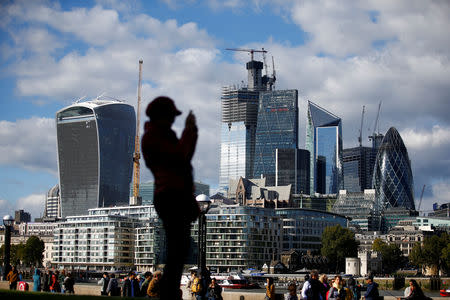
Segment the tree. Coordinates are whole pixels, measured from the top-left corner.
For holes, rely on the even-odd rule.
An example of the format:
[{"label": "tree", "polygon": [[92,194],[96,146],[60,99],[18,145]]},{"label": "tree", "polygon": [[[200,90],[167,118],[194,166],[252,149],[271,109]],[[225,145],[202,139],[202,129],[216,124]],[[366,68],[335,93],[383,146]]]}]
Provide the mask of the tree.
[{"label": "tree", "polygon": [[448,273],[449,270],[450,272],[450,242],[446,247],[442,249],[441,262],[442,260],[443,265]]},{"label": "tree", "polygon": [[399,269],[404,263],[404,259],[401,251],[398,245],[392,244],[389,245],[383,241],[379,238],[376,238],[372,246],[372,249],[380,253],[382,257],[383,269],[385,273],[391,273]]},{"label": "tree", "polygon": [[25,245],[24,250],[24,261],[25,265],[38,267],[42,265],[43,255],[43,253],[45,249],[45,245],[43,241],[36,236],[33,236],[29,237]]},{"label": "tree", "polygon": [[345,265],[345,257],[357,257],[357,252],[358,244],[352,231],[346,228],[341,227],[340,225],[330,227],[326,227],[322,235],[322,243],[321,254],[326,257],[327,257],[330,262],[331,266],[335,268],[336,272],[339,270],[343,270]]},{"label": "tree", "polygon": [[414,246],[411,253],[409,257],[411,263],[417,266],[421,267],[426,266],[431,268],[435,268],[438,270],[448,268],[447,260],[448,250],[449,252],[450,236],[446,233],[444,233],[439,236],[435,235],[425,238],[422,245],[418,243]]},{"label": "tree", "polygon": [[24,259],[24,255],[25,257],[24,251],[25,245],[22,243],[18,244],[12,244],[10,250],[10,261],[11,265],[19,265]]}]

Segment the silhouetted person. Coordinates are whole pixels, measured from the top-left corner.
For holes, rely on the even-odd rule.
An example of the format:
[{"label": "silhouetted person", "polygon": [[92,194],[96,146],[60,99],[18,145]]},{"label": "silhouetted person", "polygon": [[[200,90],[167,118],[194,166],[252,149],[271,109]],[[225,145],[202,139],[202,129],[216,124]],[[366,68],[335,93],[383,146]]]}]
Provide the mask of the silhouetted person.
[{"label": "silhouetted person", "polygon": [[17,288],[17,284],[19,280],[19,274],[15,266],[11,266],[13,267],[11,269],[7,275],[6,280],[9,281],[9,286],[10,290],[16,290]]},{"label": "silhouetted person", "polygon": [[167,240],[167,260],[161,280],[161,300],[179,300],[179,289],[184,261],[189,250],[190,224],[199,216],[199,209],[193,194],[194,190],[191,160],[194,153],[198,136],[195,116],[190,111],[185,122],[185,128],[179,140],[171,128],[176,116],[182,114],[175,106],[173,101],[167,97],[157,97],[147,107],[146,114],[150,117],[150,121],[145,123],[145,133],[142,140],[142,152],[147,165],[153,173],[155,179],[154,202],[155,208],[163,223]]}]

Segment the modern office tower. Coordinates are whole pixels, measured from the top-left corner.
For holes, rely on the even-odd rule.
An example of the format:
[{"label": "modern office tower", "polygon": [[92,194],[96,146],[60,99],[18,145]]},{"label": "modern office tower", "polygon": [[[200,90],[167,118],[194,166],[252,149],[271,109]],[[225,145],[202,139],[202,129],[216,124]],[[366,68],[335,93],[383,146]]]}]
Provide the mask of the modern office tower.
[{"label": "modern office tower", "polygon": [[332,210],[335,213],[351,218],[350,224],[356,227],[360,230],[367,231],[378,231],[382,229],[382,222],[381,218],[382,204],[378,202],[375,196],[375,190],[371,189],[367,189],[362,192],[351,192],[344,190],[340,190]]},{"label": "modern office tower", "polygon": [[410,162],[407,150],[398,131],[392,126],[386,134],[378,151],[374,169],[373,180],[374,188],[376,192],[376,196],[379,200],[386,208],[393,207],[401,207],[406,209],[415,210],[413,178]]},{"label": "modern office tower", "polygon": [[[139,186],[139,194],[142,200],[142,205],[153,205],[154,195],[154,182],[152,181],[147,181],[149,182],[141,183]],[[132,197],[133,195],[133,185],[130,185],[130,192],[129,196]]]},{"label": "modern office tower", "polygon": [[17,210],[19,211],[15,211],[15,223],[18,224],[31,222],[31,217],[30,213],[26,212],[23,210]]},{"label": "modern office tower", "polygon": [[354,147],[354,148],[343,149],[343,163],[344,185],[344,189],[350,192],[361,192],[367,189],[372,189],[372,184],[373,170],[376,158],[376,153],[378,149],[376,149],[369,147]]},{"label": "modern office tower", "polygon": [[433,203],[433,212],[431,212],[427,215],[431,216],[440,217],[445,217],[450,218],[450,203],[445,203],[440,205],[437,203]]},{"label": "modern office tower", "polygon": [[268,91],[260,93],[256,132],[256,141],[253,178],[266,177],[267,185],[271,186],[275,185],[276,161],[276,149],[298,149],[298,90],[278,90],[276,91]]},{"label": "modern office tower", "polygon": [[[224,205],[222,206],[212,207],[206,215],[207,221],[207,240],[206,263],[208,267],[216,269],[219,272],[234,272],[251,268],[260,269],[266,263],[278,259],[281,252],[282,226],[282,222],[273,209],[246,206],[230,205]],[[197,240],[197,224],[194,224],[192,231],[192,237]]]},{"label": "modern office tower", "polygon": [[413,209],[411,209],[403,207],[395,207],[387,206],[382,212],[382,226],[381,231],[385,232],[389,231],[392,228],[398,225],[400,221],[406,220],[410,220],[419,215],[419,213]]},{"label": "modern office tower", "polygon": [[94,100],[80,103],[76,103],[57,112],[56,117],[59,174],[61,205],[61,215],[64,219],[69,215],[79,215],[86,214],[89,208],[114,206],[115,205],[129,205],[129,188],[132,177],[135,127],[136,125],[134,108],[130,105],[117,101]]},{"label": "modern office tower", "polygon": [[332,209],[337,199],[337,194],[319,194],[317,193],[313,195],[308,194],[296,194],[292,195],[292,202],[294,208],[301,208],[317,210],[321,211],[332,212]]},{"label": "modern office tower", "polygon": [[252,59],[246,65],[248,73],[248,83],[247,87],[223,87],[221,99],[222,105],[221,146],[219,188],[227,191],[229,179],[236,179],[240,177],[251,178],[253,173],[255,146],[255,138],[257,121],[259,97],[260,91],[270,90],[275,80],[275,76],[270,78],[266,75],[262,76],[263,62],[253,60],[253,51],[250,50]]},{"label": "modern office tower", "polygon": [[282,186],[291,184],[294,194],[310,194],[310,165],[310,156],[309,151],[302,149],[276,149],[275,155],[276,159],[275,172],[275,186]]},{"label": "modern office tower", "polygon": [[253,168],[255,145],[255,137],[257,120],[258,102],[259,92],[245,89],[236,89],[229,87],[224,87],[222,91],[222,112],[221,135],[221,145],[220,168],[219,188],[226,190],[228,186],[229,179],[235,179],[241,177],[252,177],[253,173]]},{"label": "modern office tower", "polygon": [[52,219],[56,219],[61,217],[60,201],[60,197],[59,184],[57,184],[54,186],[47,192],[45,205],[44,212],[44,216],[43,214],[44,219],[48,218]]},{"label": "modern office tower", "polygon": [[311,153],[310,174],[310,193],[316,193],[333,194],[338,192],[343,187],[342,160],[342,138],[341,119],[323,108],[308,100],[308,109],[306,135],[306,149]]},{"label": "modern office tower", "polygon": [[281,208],[276,210],[276,215],[281,218],[283,231],[282,238],[282,251],[294,250],[300,253],[305,253],[308,251],[320,251],[322,245],[321,240],[322,234],[325,228],[331,226],[340,225],[345,228],[347,225],[347,221],[346,217],[338,214],[327,212],[308,209],[294,208]]}]

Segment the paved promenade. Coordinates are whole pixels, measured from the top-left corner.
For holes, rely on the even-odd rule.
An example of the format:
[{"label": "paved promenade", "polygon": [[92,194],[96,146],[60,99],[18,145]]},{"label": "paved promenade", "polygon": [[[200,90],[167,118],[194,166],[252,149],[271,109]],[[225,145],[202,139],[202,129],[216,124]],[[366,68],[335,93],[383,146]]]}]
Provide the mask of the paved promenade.
[{"label": "paved promenade", "polygon": [[[252,291],[254,292],[236,290],[230,291],[225,290],[223,293],[223,300],[264,300],[264,294],[263,290]],[[100,286],[93,284],[75,284],[75,293],[79,295],[100,295]],[[402,295],[402,291],[380,291],[383,296],[385,300],[393,300]],[[429,296],[434,299],[446,299],[439,296],[439,292],[434,292],[430,293],[426,292],[427,296]],[[190,294],[187,289],[183,288],[183,299],[187,300],[191,300]],[[0,281],[0,289],[8,289],[9,287],[8,282]],[[281,294],[277,294],[277,299],[284,299],[284,295],[280,293]],[[29,282],[30,286],[30,291],[32,288],[32,283]]]}]

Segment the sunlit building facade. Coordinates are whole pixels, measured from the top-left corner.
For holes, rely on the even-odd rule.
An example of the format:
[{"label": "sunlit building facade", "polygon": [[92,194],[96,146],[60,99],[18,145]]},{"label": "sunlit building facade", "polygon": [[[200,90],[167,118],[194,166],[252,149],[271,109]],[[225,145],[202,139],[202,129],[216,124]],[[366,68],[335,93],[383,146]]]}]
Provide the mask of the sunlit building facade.
[{"label": "sunlit building facade", "polygon": [[323,108],[308,100],[307,128],[306,129],[306,148],[310,153],[311,157],[310,170],[310,193],[333,194],[338,192],[343,186],[342,153],[343,149],[342,140],[342,130],[341,119]]},{"label": "sunlit building facade", "polygon": [[221,135],[220,162],[220,166],[219,189],[227,190],[229,179],[235,179],[241,177],[252,177],[253,173],[253,169],[255,145],[255,138],[257,121],[258,103],[259,92],[245,89],[236,89],[232,87],[224,87],[222,91],[222,112]]},{"label": "sunlit building facade", "polygon": [[258,114],[256,132],[255,161],[253,178],[265,177],[269,186],[275,185],[276,169],[276,149],[298,149],[298,90],[278,90],[276,91],[268,91],[260,93]]},{"label": "sunlit building facade", "polygon": [[132,158],[134,150],[134,144],[136,120],[133,106],[117,101],[94,100],[74,104],[61,110],[56,113],[59,178],[60,185],[61,217],[86,214],[89,208],[125,205],[129,203],[129,188],[132,177]]},{"label": "sunlit building facade", "polygon": [[413,178],[410,161],[407,150],[399,133],[394,127],[391,127],[386,134],[380,147],[377,156],[374,169],[373,180],[374,188],[376,192],[376,196],[385,208],[398,207],[411,210],[415,210],[414,197],[414,191]]}]

